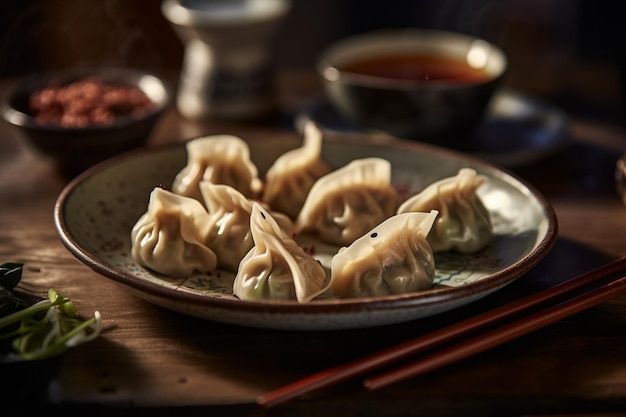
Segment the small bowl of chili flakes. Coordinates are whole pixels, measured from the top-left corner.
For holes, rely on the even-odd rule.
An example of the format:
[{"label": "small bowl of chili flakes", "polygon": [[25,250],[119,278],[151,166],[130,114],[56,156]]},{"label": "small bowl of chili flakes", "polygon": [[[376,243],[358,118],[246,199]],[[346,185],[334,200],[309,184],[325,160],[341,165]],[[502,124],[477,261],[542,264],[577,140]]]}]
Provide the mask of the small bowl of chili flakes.
[{"label": "small bowl of chili flakes", "polygon": [[0,108],[0,113],[7,122],[20,129],[28,143],[40,154],[52,158],[63,174],[72,177],[93,165],[120,153],[142,146],[148,138],[158,119],[170,104],[172,94],[168,85],[158,76],[139,70],[124,68],[87,69],[83,68],[35,75],[23,79],[3,98]]}]

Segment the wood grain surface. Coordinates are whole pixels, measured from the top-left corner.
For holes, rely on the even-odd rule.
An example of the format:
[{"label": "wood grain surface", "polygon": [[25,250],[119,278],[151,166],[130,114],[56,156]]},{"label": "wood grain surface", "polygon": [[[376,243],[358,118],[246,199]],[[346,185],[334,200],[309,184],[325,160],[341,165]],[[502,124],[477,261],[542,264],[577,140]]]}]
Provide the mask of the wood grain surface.
[{"label": "wood grain surface", "polygon": [[[91,315],[96,309],[102,314],[105,330],[96,340],[72,349],[55,360],[18,366],[6,365],[7,372],[16,382],[2,396],[20,403],[23,413],[40,404],[95,415],[166,415],[171,411],[210,416],[372,416],[376,415],[413,416],[491,415],[606,414],[626,411],[626,297],[618,298],[524,337],[426,375],[373,392],[366,391],[358,379],[316,392],[266,411],[255,404],[257,395],[312,373],[367,354],[569,278],[626,254],[626,208],[614,188],[613,173],[617,157],[626,149],[626,140],[621,131],[592,120],[572,120],[571,144],[561,152],[513,171],[533,184],[553,205],[558,215],[560,235],[554,248],[535,270],[480,302],[434,317],[386,327],[335,332],[299,332],[260,330],[209,322],[172,312],[138,299],[78,261],[62,246],[52,219],[56,198],[69,180],[57,173],[53,164],[28,147],[17,132],[3,122],[0,127],[0,260],[26,264],[20,288],[42,296],[52,286],[74,301],[80,313]],[[173,109],[161,122],[150,141],[153,145],[221,131],[260,138],[276,130],[289,131],[292,127],[280,121],[275,125],[197,124],[181,120]],[[296,91],[310,91],[305,85]]]}]

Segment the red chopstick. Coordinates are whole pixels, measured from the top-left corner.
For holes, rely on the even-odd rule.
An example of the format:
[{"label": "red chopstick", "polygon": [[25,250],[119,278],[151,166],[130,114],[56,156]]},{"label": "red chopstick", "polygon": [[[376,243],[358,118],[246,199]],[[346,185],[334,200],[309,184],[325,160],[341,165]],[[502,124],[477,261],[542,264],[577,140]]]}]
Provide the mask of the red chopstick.
[{"label": "red chopstick", "polygon": [[405,366],[367,379],[363,382],[364,386],[370,390],[374,390],[427,372],[494,347],[565,318],[626,293],[626,276],[621,278],[574,298],[523,318],[516,321],[434,353]]},{"label": "red chopstick", "polygon": [[[557,285],[449,326],[407,341],[362,358],[322,371],[261,395],[257,399],[257,403],[264,407],[269,408],[306,393],[338,383],[424,351],[487,326],[514,315],[528,310],[538,305],[565,295],[585,286],[608,277],[626,268],[626,256]],[[375,389],[380,385],[374,385],[385,381],[369,379],[365,385],[370,389]]]}]

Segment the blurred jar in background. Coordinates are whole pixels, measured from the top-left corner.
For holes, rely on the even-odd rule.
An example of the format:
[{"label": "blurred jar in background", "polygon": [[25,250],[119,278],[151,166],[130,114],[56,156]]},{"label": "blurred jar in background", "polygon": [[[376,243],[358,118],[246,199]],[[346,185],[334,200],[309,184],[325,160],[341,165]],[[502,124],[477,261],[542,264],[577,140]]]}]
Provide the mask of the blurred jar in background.
[{"label": "blurred jar in background", "polygon": [[279,22],[290,9],[289,0],[166,0],[162,4],[162,12],[184,44],[184,57],[177,94],[177,107],[182,116],[191,119],[201,119],[216,118],[243,121],[259,120],[270,116],[277,110],[276,95],[269,51],[270,36]]}]

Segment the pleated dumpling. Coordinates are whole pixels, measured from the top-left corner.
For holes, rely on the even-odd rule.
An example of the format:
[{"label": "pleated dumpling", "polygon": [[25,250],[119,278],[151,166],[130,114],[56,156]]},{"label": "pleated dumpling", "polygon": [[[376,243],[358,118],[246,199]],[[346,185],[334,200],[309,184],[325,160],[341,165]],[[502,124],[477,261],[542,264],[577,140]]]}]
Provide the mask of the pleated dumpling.
[{"label": "pleated dumpling", "polygon": [[134,260],[139,264],[164,275],[173,277],[190,276],[194,271],[207,272],[217,269],[217,256],[206,244],[207,239],[210,232],[208,222],[208,213],[200,202],[193,198],[179,195],[156,186],[151,193],[147,211],[140,217],[131,230],[131,253]]},{"label": "pleated dumpling", "polygon": [[397,193],[391,183],[391,163],[383,158],[371,157],[372,158],[355,159],[343,167],[332,172],[320,178],[314,183],[296,220],[296,232],[302,232],[316,234],[325,242],[340,245],[347,245],[386,219],[394,213],[397,206]]},{"label": "pleated dumpling", "polygon": [[454,250],[460,253],[473,253],[483,248],[494,239],[494,233],[489,213],[477,193],[478,188],[487,181],[487,177],[479,174],[472,168],[463,168],[458,171],[457,175],[440,180],[431,184],[422,191],[412,196],[399,206],[397,213],[418,212],[433,210],[438,210],[440,214],[428,238],[434,252]]},{"label": "pleated dumpling", "polygon": [[[253,240],[250,230],[250,217],[252,210],[252,202],[241,193],[233,187],[223,184],[215,184],[210,181],[201,181],[199,185],[203,200],[208,212],[208,221],[209,229],[208,246],[217,254],[217,267],[236,272],[240,262],[245,255],[253,246]],[[289,235],[293,233],[293,223],[286,215],[279,213],[272,213],[283,232]]]},{"label": "pleated dumpling", "polygon": [[255,202],[253,206],[250,221],[251,232],[254,240],[254,246],[245,256],[240,263],[233,287],[233,294],[242,300],[255,301],[286,300],[296,300],[301,303],[308,302],[327,290],[326,284],[327,276],[325,268],[315,259],[301,248],[292,238],[284,233],[270,213]]},{"label": "pleated dumpling", "polygon": [[207,180],[217,184],[224,184],[232,186],[247,197],[256,196],[262,190],[262,182],[258,175],[258,169],[250,158],[250,151],[247,143],[241,138],[231,135],[213,135],[194,139],[186,143],[187,157],[187,164],[175,177],[172,188],[175,193],[194,198],[201,201],[202,197],[199,188],[200,181]]},{"label": "pleated dumpling", "polygon": [[424,290],[432,287],[435,276],[435,262],[433,252],[427,240],[427,236],[437,216],[438,212],[434,210],[428,213],[409,213],[394,215],[346,247],[341,248],[331,261],[331,278],[330,289],[338,296],[344,298],[367,297],[406,293]]},{"label": "pleated dumpling", "polygon": [[332,170],[321,158],[321,152],[323,136],[321,130],[313,121],[305,124],[303,146],[287,152],[277,158],[265,175],[265,185],[261,199],[273,209],[287,214],[290,218],[295,219],[303,205],[307,195],[316,180]]}]

